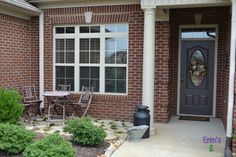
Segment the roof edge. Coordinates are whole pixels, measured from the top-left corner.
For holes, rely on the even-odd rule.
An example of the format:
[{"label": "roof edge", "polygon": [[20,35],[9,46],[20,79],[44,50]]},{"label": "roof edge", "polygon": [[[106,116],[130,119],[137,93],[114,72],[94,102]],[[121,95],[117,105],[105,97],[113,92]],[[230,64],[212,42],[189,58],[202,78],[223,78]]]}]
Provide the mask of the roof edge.
[{"label": "roof edge", "polygon": [[38,15],[42,12],[41,9],[38,8],[25,1],[15,0],[0,0],[0,2],[2,2],[9,5],[23,9],[24,9],[33,13],[37,15]]}]

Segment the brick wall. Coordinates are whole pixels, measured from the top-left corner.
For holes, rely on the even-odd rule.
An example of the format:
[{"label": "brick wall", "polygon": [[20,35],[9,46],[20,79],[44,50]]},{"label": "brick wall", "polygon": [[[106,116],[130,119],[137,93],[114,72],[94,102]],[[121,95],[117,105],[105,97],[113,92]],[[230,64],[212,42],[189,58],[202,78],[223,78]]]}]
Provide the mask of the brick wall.
[{"label": "brick wall", "polygon": [[[45,77],[45,90],[53,90],[53,24],[85,24],[84,15],[84,11],[92,11],[93,13],[92,24],[113,23],[120,23],[120,22],[129,24],[129,55],[128,72],[129,70],[128,79],[128,96],[108,95],[95,94],[88,115],[99,118],[108,118],[124,120],[131,120],[137,104],[141,103],[142,97],[142,74],[143,34],[143,21],[144,16],[142,11],[139,5],[125,5],[123,6],[107,6],[71,8],[49,9],[45,10]],[[74,94],[72,99],[78,99],[79,95],[78,94]]]},{"label": "brick wall", "polygon": [[171,87],[171,94],[172,114],[177,114],[177,89],[178,67],[178,51],[179,45],[178,47],[179,41],[179,25],[195,25],[194,14],[202,14],[202,24],[210,25],[214,24],[218,25],[219,32],[218,37],[218,47],[217,70],[217,78],[216,101],[216,116],[222,118],[224,123],[226,118],[225,112],[226,108],[225,104],[227,104],[225,97],[227,94],[228,65],[224,67],[224,57],[228,52],[228,41],[226,41],[227,37],[230,33],[228,27],[226,19],[229,19],[229,7],[216,7],[212,8],[204,8],[174,9],[170,11],[170,20],[171,26],[170,25],[171,36],[170,47],[171,55],[170,60],[171,58],[171,73],[170,77],[172,78]]},{"label": "brick wall", "polygon": [[169,119],[171,114],[171,106],[169,100],[170,100],[169,85],[170,80],[171,82],[169,75],[170,70],[169,69],[169,60],[170,56],[169,51],[170,29],[169,22],[156,22],[156,39],[155,68],[155,101],[154,112],[154,116],[157,121],[164,122],[168,122]]},{"label": "brick wall", "polygon": [[39,17],[32,17],[30,22],[31,26],[31,58],[31,84],[34,84],[38,92],[39,88]]},{"label": "brick wall", "polygon": [[[120,6],[105,6],[89,7],[71,8],[49,9],[45,9],[45,57],[45,81],[45,90],[52,90],[53,86],[53,25],[58,24],[85,24],[84,15],[84,11],[92,11],[93,15],[91,24],[116,23],[129,23],[129,47],[128,80],[128,95],[126,96],[103,95],[99,94],[95,95],[90,109],[88,114],[94,117],[101,118],[108,118],[132,121],[136,105],[142,103],[142,73],[143,51],[143,37],[144,15],[140,5],[122,5]],[[167,112],[168,106],[168,96],[167,83],[169,82],[162,79],[168,79],[168,45],[169,37],[168,22],[158,22],[156,29],[157,32],[164,30],[165,33],[157,33],[158,43],[156,47],[156,71],[155,75],[156,79],[155,108],[155,120],[158,121],[167,122],[169,112]],[[79,95],[74,93],[73,98],[78,99]],[[159,72],[163,69],[164,75]],[[158,41],[164,41],[160,44]]]},{"label": "brick wall", "polygon": [[28,85],[32,83],[36,84],[38,86],[37,81],[38,83],[38,34],[37,36],[38,31],[38,27],[37,18],[33,18],[32,20],[25,20],[18,18],[2,14],[0,14],[0,54],[0,87],[19,89],[24,85]]}]

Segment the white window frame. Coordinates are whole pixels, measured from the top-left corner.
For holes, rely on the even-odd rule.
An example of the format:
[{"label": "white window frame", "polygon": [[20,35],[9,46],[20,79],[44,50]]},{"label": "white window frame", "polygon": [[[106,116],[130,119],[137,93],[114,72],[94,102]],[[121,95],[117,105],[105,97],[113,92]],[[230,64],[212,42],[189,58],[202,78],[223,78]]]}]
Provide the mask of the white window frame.
[{"label": "white window frame", "polygon": [[[118,32],[106,33],[105,30],[105,26],[108,25],[113,24],[111,23],[107,24],[85,25],[55,25],[53,28],[53,90],[56,90],[56,66],[74,66],[74,93],[80,93],[79,89],[80,85],[80,73],[80,67],[99,67],[99,92],[95,92],[96,94],[115,95],[127,95],[128,93],[128,67],[129,41],[129,27],[128,23],[119,23],[114,25],[124,24],[127,25],[127,32]],[[126,64],[105,64],[105,38],[107,38],[108,37],[115,37],[113,38],[125,37],[127,40],[127,60]],[[126,69],[126,93],[106,93],[105,90],[105,67],[125,67]],[[91,64],[79,63],[79,57],[80,39],[84,39],[82,38],[100,38],[100,63],[98,64]],[[74,38],[75,40],[75,54],[74,63],[56,63],[56,39],[72,39]],[[79,33],[79,30],[80,26],[100,26],[100,33]],[[73,34],[56,34],[56,28],[58,27],[75,27],[75,33]]]}]

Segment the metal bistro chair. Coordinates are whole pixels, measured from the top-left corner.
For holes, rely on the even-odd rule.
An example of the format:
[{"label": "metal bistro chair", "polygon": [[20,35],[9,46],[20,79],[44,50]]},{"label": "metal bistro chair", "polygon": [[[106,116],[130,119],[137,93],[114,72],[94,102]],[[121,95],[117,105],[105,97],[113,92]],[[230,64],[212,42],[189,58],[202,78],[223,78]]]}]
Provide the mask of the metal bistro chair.
[{"label": "metal bistro chair", "polygon": [[72,106],[73,104],[73,109],[74,111],[72,115],[73,116],[75,116],[76,113],[78,117],[79,115],[78,110],[81,109],[83,113],[82,116],[82,117],[86,116],[86,115],[91,103],[93,95],[93,89],[94,91],[93,87],[89,88],[90,87],[84,87],[83,85],[82,90],[80,96],[79,101],[75,103],[71,103]]},{"label": "metal bistro chair", "polygon": [[[49,112],[52,106],[54,110],[53,109],[52,117],[53,119],[54,113],[55,111],[58,116],[59,114],[59,113],[57,109],[57,107],[61,107],[63,110],[63,114],[64,112],[67,116],[68,115],[66,111],[66,106],[69,101],[69,97],[64,98],[63,96],[63,98],[59,98],[53,99],[51,100],[51,104],[54,104],[51,106],[49,106]],[[58,91],[65,91],[70,92],[71,90],[71,84],[67,85],[58,85]],[[63,116],[64,118],[64,113]]]},{"label": "metal bistro chair", "polygon": [[24,86],[23,89],[23,98],[24,104],[27,104],[27,113],[28,115],[32,114],[30,112],[31,106],[36,105],[37,109],[37,111],[35,115],[35,116],[40,115],[42,115],[42,112],[40,110],[40,105],[42,101],[38,99],[35,89],[35,86],[33,85],[31,86]]}]

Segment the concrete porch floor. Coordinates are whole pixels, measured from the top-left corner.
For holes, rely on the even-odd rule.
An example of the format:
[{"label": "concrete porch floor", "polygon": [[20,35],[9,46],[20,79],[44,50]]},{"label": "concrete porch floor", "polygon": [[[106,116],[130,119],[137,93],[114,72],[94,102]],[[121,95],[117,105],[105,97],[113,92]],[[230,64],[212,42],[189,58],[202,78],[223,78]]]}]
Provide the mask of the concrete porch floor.
[{"label": "concrete porch floor", "polygon": [[[223,157],[224,155],[225,135],[225,131],[222,123],[220,119],[216,118],[210,118],[209,122],[194,121],[178,120],[179,116],[173,116],[168,124],[158,124],[160,123],[155,124],[156,134],[152,136],[148,139],[144,139],[140,141],[136,142],[131,142],[127,141],[119,148],[114,153],[111,157]],[[222,139],[216,143],[212,144],[213,146],[213,151],[209,151],[209,143],[207,144],[203,142],[203,137],[213,138],[217,137]]]}]

